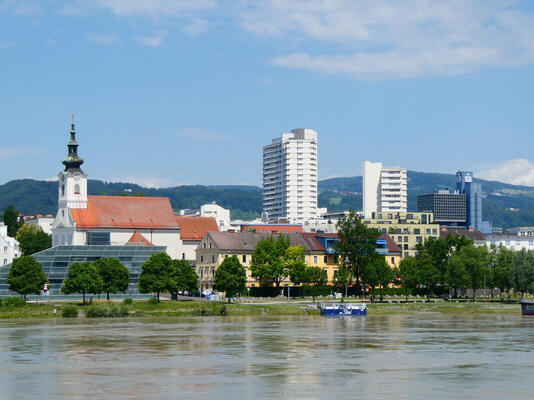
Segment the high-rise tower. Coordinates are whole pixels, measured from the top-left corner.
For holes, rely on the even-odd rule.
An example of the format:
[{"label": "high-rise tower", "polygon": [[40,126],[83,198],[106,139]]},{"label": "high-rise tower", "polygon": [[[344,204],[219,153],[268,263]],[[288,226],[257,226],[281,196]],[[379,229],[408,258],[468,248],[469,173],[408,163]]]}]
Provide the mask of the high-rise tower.
[{"label": "high-rise tower", "polygon": [[386,212],[407,212],[407,170],[399,168],[383,168],[381,162],[373,163],[368,161],[364,161],[363,166],[363,210],[365,218],[371,218],[373,212],[379,211]]},{"label": "high-rise tower", "polygon": [[317,132],[310,129],[295,129],[288,133],[283,133],[281,137],[273,139],[271,144],[263,147],[263,211],[264,219],[287,219],[294,224],[317,218],[318,214],[317,201]]}]

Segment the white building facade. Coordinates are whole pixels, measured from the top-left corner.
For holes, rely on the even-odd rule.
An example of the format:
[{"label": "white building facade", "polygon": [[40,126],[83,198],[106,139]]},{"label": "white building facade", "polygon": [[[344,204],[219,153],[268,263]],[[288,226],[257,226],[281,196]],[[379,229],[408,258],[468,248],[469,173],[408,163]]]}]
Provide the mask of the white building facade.
[{"label": "white building facade", "polygon": [[8,236],[8,232],[7,227],[4,222],[0,222],[0,266],[11,264],[13,260],[21,255],[18,241],[14,238]]},{"label": "white building facade", "polygon": [[373,212],[407,212],[407,170],[399,168],[383,168],[381,162],[373,163],[369,161],[364,161],[363,166],[363,213],[365,218],[371,218]]},{"label": "white building facade", "polygon": [[286,219],[291,223],[301,223],[318,218],[317,195],[317,132],[310,129],[295,129],[288,133],[283,133],[281,137],[273,139],[271,144],[263,147],[263,219],[268,220],[275,220]]}]

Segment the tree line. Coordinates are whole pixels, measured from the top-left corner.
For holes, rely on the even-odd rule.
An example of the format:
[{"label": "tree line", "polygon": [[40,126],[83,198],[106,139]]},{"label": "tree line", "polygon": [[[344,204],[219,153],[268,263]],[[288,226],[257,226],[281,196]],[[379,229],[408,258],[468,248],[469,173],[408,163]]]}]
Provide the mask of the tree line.
[{"label": "tree line", "polygon": [[[82,294],[83,303],[86,303],[86,294],[96,294],[105,293],[108,301],[111,293],[126,293],[130,283],[130,274],[128,270],[117,258],[102,258],[92,262],[78,262],[71,264],[66,278],[61,289],[62,293],[66,295],[75,293]],[[186,260],[173,260],[165,253],[158,253],[152,255],[143,265],[138,284],[140,293],[156,293],[158,301],[161,292],[176,293],[183,291],[198,291],[198,276],[192,266]],[[40,263],[31,256],[23,256],[14,260],[7,278],[10,290],[18,293],[26,298],[30,294],[40,295],[45,284],[49,283]]]}]

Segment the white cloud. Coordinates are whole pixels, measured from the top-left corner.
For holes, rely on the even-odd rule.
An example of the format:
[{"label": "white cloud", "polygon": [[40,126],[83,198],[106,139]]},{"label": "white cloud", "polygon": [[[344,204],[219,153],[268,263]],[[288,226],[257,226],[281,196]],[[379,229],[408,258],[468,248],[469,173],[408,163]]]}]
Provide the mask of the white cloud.
[{"label": "white cloud", "polygon": [[176,133],[177,136],[185,138],[190,139],[205,141],[226,141],[230,139],[230,136],[219,133],[211,130],[194,128],[190,128],[188,129],[184,129]]},{"label": "white cloud", "polygon": [[46,149],[34,147],[5,147],[0,149],[0,159],[6,159],[8,158],[28,155],[35,155],[48,153]]},{"label": "white cloud", "polygon": [[525,159],[515,159],[513,160],[508,160],[484,170],[478,171],[476,175],[482,179],[503,182],[516,185],[534,186],[534,164]]},{"label": "white cloud", "polygon": [[206,20],[198,18],[193,18],[190,23],[184,26],[183,26],[182,30],[189,35],[194,36],[207,32],[208,28],[208,23]]},{"label": "white cloud", "polygon": [[91,33],[90,33],[86,36],[86,40],[92,42],[99,44],[103,44],[106,45],[118,43],[120,39],[118,35],[116,34]]},{"label": "white cloud", "polygon": [[99,6],[107,8],[111,10],[116,14],[122,16],[147,16],[151,17],[172,16],[177,16],[185,13],[210,9],[216,6],[216,0],[99,0],[95,3]]},{"label": "white cloud", "polygon": [[[262,2],[248,1],[246,7],[240,12],[239,22],[244,29],[261,37],[291,39],[296,50],[276,56],[270,61],[277,66],[304,69],[331,74],[346,74],[358,78],[379,78],[383,77],[404,78],[425,75],[438,75],[442,76],[466,73],[482,67],[501,67],[530,65],[534,64],[534,15],[514,8],[518,2],[493,0],[408,0],[404,1],[390,0],[337,1],[323,0],[267,0]],[[309,51],[308,43],[313,43],[314,47],[328,47],[328,51]],[[308,50],[299,52],[299,46]],[[286,46],[292,45],[285,39]]]},{"label": "white cloud", "polygon": [[159,177],[135,176],[126,176],[124,177],[115,177],[104,179],[108,182],[125,183],[130,183],[139,185],[148,188],[161,188],[177,186],[182,185],[165,178]]},{"label": "white cloud", "polygon": [[162,30],[158,30],[154,35],[148,36],[134,36],[134,40],[145,46],[156,47],[157,47],[162,43],[164,39],[167,35],[167,32]]}]

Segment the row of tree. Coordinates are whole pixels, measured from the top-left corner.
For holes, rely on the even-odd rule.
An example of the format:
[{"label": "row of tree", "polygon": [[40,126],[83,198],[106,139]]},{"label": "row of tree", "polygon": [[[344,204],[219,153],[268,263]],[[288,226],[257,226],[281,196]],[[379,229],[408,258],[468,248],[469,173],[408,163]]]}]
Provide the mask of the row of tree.
[{"label": "row of tree", "polygon": [[[105,293],[109,301],[110,293],[126,292],[130,283],[130,275],[128,270],[119,260],[112,258],[102,258],[92,263],[86,262],[73,263],[69,268],[67,277],[64,281],[61,289],[64,294],[81,293],[85,304],[86,293],[96,294]],[[151,256],[143,265],[139,280],[139,292],[144,293],[156,293],[158,300],[161,292],[177,293],[181,291],[198,291],[198,275],[186,260],[173,260],[165,253],[159,253]],[[48,280],[42,269],[42,265],[31,256],[23,256],[14,260],[7,278],[9,289],[23,295],[25,299],[28,294],[40,294]]]},{"label": "row of tree", "polygon": [[397,272],[397,282],[406,288],[427,287],[427,293],[431,294],[439,287],[452,289],[455,298],[459,288],[469,288],[473,290],[473,298],[476,298],[477,290],[484,286],[491,289],[495,288],[499,289],[502,297],[512,289],[522,295],[526,292],[534,290],[534,252],[525,250],[513,251],[501,246],[477,246],[469,239],[464,236],[449,236],[445,239],[429,239],[417,246],[418,253],[416,257],[404,259]]}]

